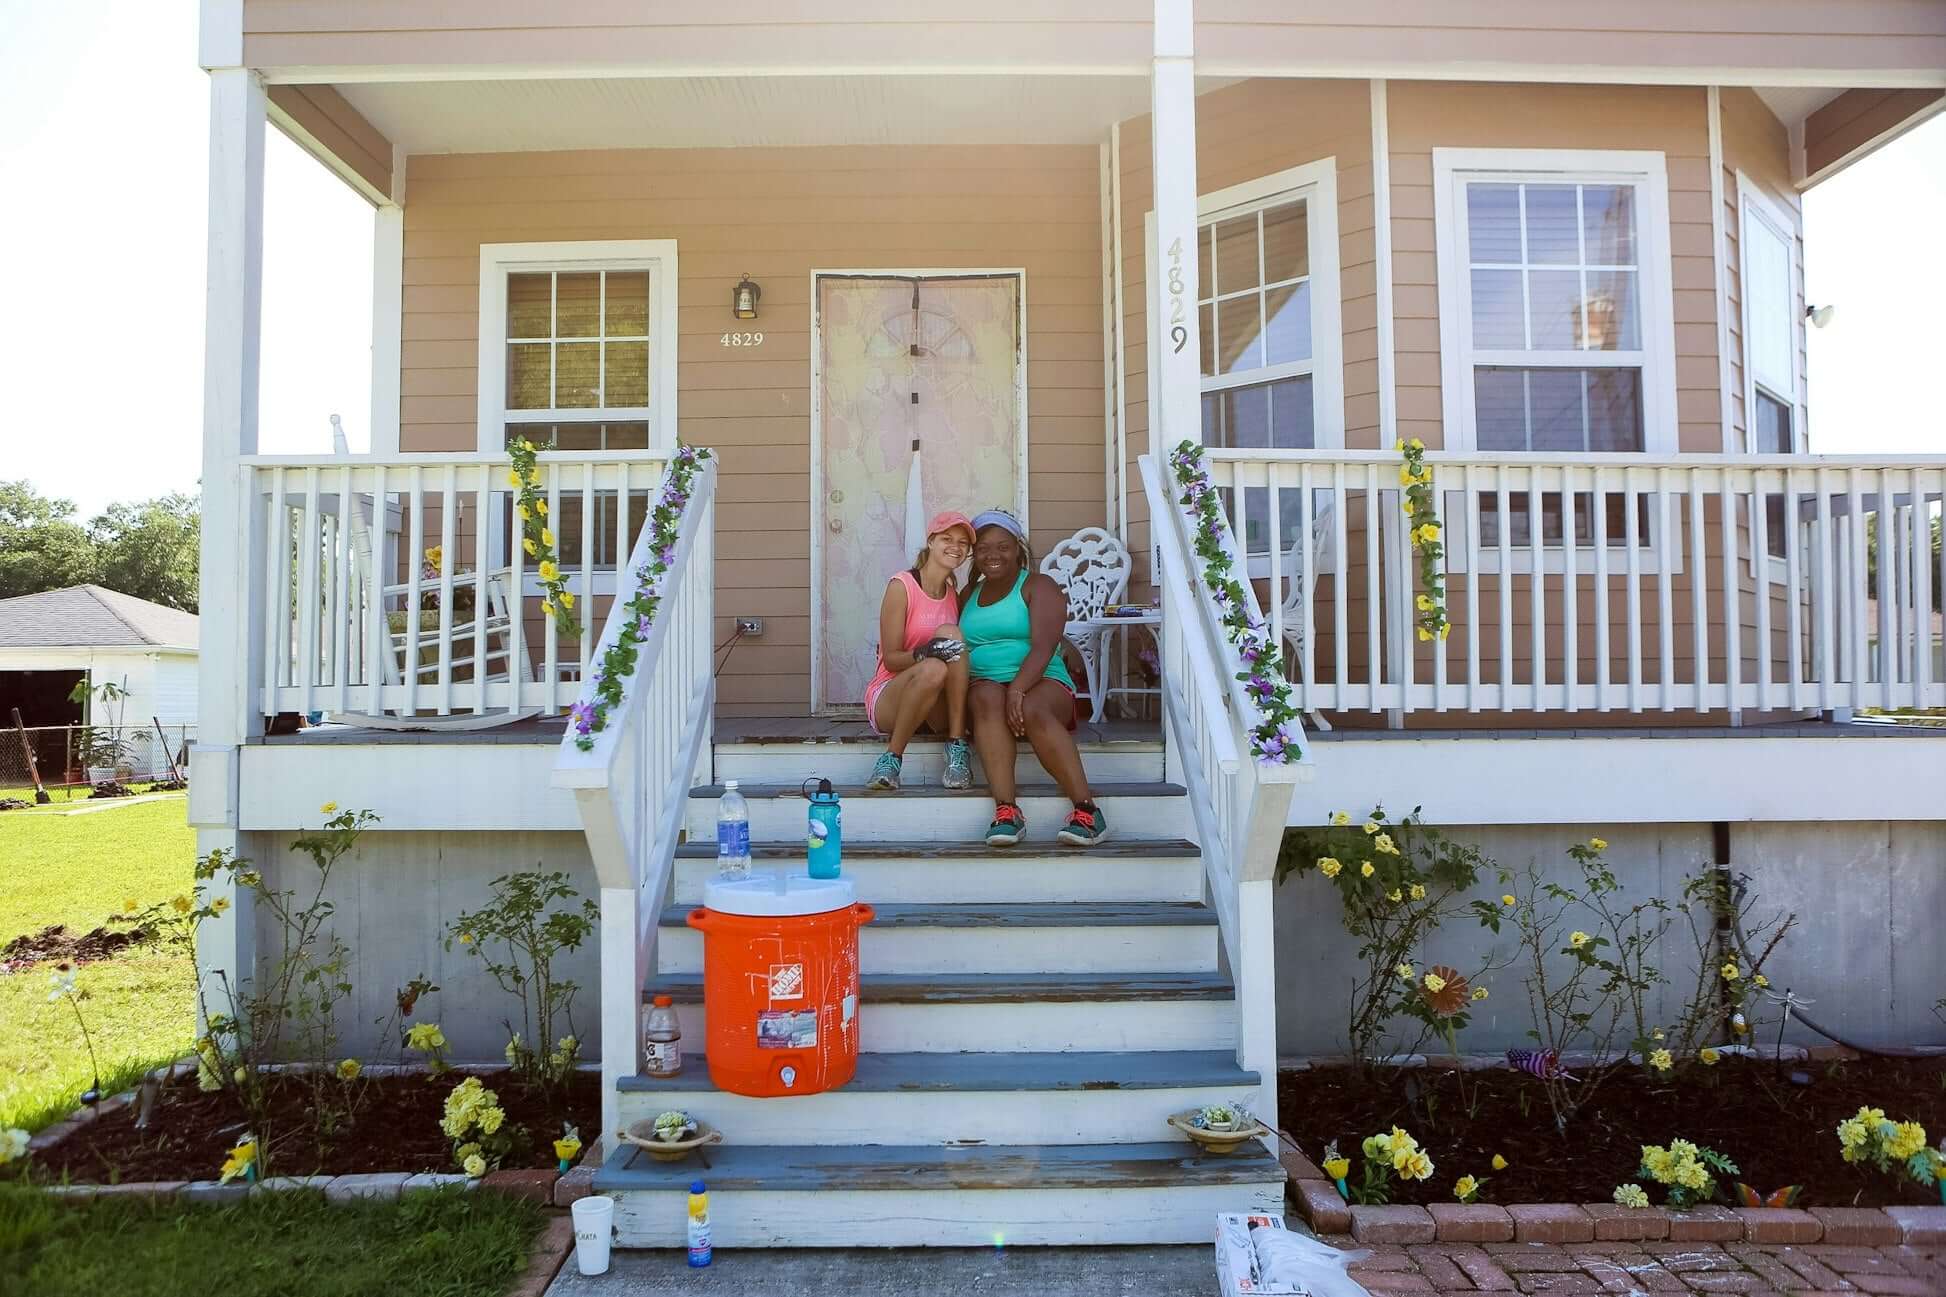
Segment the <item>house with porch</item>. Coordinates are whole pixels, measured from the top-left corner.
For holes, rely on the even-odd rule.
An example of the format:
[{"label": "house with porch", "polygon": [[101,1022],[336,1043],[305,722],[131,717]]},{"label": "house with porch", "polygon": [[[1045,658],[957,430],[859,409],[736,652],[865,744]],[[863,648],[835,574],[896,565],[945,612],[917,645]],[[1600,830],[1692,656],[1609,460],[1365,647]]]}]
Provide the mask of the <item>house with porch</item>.
[{"label": "house with porch", "polygon": [[[201,60],[212,76],[200,719],[190,805],[200,844],[256,859],[274,885],[323,800],[378,812],[335,901],[356,962],[352,1023],[381,1018],[397,984],[430,972],[457,1057],[498,1057],[498,998],[439,939],[496,875],[542,862],[600,900],[599,948],[581,952],[582,1036],[602,1059],[603,1127],[682,1106],[728,1132],[709,1175],[718,1241],[732,1246],[1203,1241],[1213,1211],[1275,1207],[1284,1177],[1269,1149],[1201,1159],[1162,1120],[1192,1103],[1240,1100],[1274,1126],[1278,1053],[1329,1053],[1346,978],[1334,914],[1272,881],[1282,833],[1340,808],[1409,807],[1512,858],[1604,831],[1627,879],[1707,862],[1820,919],[1796,971],[1862,1038],[1909,1038],[1946,975],[1940,943],[1904,940],[1946,904],[1946,733],[1885,719],[1942,706],[1937,529],[1946,456],[1810,455],[1802,193],[1946,106],[1946,9],[1920,0],[1705,0],[1604,10],[1512,0],[1360,6],[1215,0],[987,5],[492,3],[204,0]],[[938,748],[915,744],[904,793],[848,800],[845,868],[879,916],[862,934],[861,1068],[842,1091],[763,1101],[641,1075],[643,997],[672,995],[692,1046],[703,1037],[699,943],[682,916],[701,897],[720,782],[743,784],[760,862],[802,861],[805,777],[858,787],[876,753],[858,719],[878,592],[912,553],[906,499],[927,509],[1011,507],[1044,555],[1080,531],[1144,618],[1073,627],[1095,713],[1082,752],[1115,836],[1085,854],[1052,842],[1064,802],[1023,757],[1027,841],[1000,858],[977,841],[990,803],[937,787]],[[257,403],[264,130],[274,124],[372,201],[375,233],[371,453],[260,454]],[[1259,762],[1249,740],[1257,719],[1167,455],[1198,443],[1258,614],[1290,663],[1300,761]],[[668,567],[638,664],[585,751],[567,726],[651,559]],[[678,1243],[687,1170],[637,1162],[622,1148],[603,1167],[626,1246]],[[1426,583],[1401,510],[1401,440],[1426,446],[1449,636],[1415,634]],[[546,579],[521,543],[508,446],[532,440],[560,570]],[[643,528],[679,446],[708,448],[666,550]],[[247,896],[203,947],[206,976],[257,961]],[[1468,1044],[1512,1044],[1525,1024],[1483,1014]],[[541,607],[563,580],[578,602],[566,625]]]}]

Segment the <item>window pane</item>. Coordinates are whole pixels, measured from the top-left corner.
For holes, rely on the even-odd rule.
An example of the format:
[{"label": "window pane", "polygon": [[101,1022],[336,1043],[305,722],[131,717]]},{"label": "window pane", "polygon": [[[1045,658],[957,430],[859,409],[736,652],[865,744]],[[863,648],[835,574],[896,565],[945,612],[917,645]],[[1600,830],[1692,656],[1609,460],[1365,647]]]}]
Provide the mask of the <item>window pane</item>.
[{"label": "window pane", "polygon": [[1747,282],[1746,290],[1750,323],[1748,345],[1755,378],[1778,390],[1787,390],[1793,386],[1794,313],[1792,302],[1789,249],[1774,229],[1746,209],[1743,231]]},{"label": "window pane", "polygon": [[556,346],[555,405],[558,409],[599,407],[599,387],[600,343],[561,343]]},{"label": "window pane", "polygon": [[648,404],[649,385],[648,362],[648,344],[640,342],[606,343],[606,398],[603,404],[608,407],[642,407]]},{"label": "window pane", "polygon": [[1263,213],[1263,258],[1266,284],[1309,275],[1308,244],[1308,216],[1305,203],[1300,201],[1267,210]]},{"label": "window pane", "polygon": [[1264,363],[1259,312],[1262,301],[1257,294],[1217,302],[1217,355],[1220,373],[1233,373],[1262,367]]},{"label": "window pane", "polygon": [[1475,263],[1515,264],[1520,262],[1519,187],[1511,184],[1471,184],[1466,187],[1470,260]]},{"label": "window pane", "polygon": [[1197,295],[1199,300],[1207,300],[1213,296],[1210,278],[1214,264],[1212,249],[1212,231],[1207,227],[1199,229],[1197,235],[1198,263],[1198,286]]},{"label": "window pane", "polygon": [[1520,270],[1475,270],[1471,272],[1473,345],[1485,349],[1525,349],[1526,341]]},{"label": "window pane", "polygon": [[1227,438],[1220,444],[1231,447],[1264,448],[1269,444],[1269,391],[1264,385],[1230,390],[1219,394],[1222,405],[1222,423]]},{"label": "window pane", "polygon": [[648,333],[648,276],[646,272],[607,272],[604,332],[606,336],[642,336]]},{"label": "window pane", "polygon": [[1587,278],[1589,293],[1586,305],[1586,348],[1593,350],[1639,350],[1641,345],[1636,271],[1588,271]]},{"label": "window pane", "polygon": [[1257,218],[1254,213],[1248,216],[1220,222],[1214,228],[1216,266],[1215,287],[1218,294],[1227,294],[1256,286],[1260,283],[1258,261]]},{"label": "window pane", "polygon": [[1790,408],[1762,389],[1757,389],[1752,421],[1752,443],[1755,454],[1786,454],[1794,452]]},{"label": "window pane", "polygon": [[1645,449],[1641,388],[1641,370],[1634,368],[1607,368],[1588,371],[1588,395],[1589,450],[1595,452],[1639,452]]},{"label": "window pane", "polygon": [[1527,449],[1525,370],[1500,367],[1479,367],[1475,369],[1476,439],[1480,449],[1486,451],[1514,451]]},{"label": "window pane", "polygon": [[1533,270],[1528,272],[1529,311],[1531,332],[1531,350],[1566,350],[1579,348],[1581,334],[1581,283],[1579,271]]},{"label": "window pane", "polygon": [[1212,308],[1206,304],[1198,308],[1200,359],[1200,372],[1205,378],[1215,375],[1214,358],[1216,343]]},{"label": "window pane", "polygon": [[648,448],[648,423],[641,421],[603,424],[605,448],[611,450],[644,450]]},{"label": "window pane", "polygon": [[1275,382],[1266,386],[1270,396],[1270,446],[1286,449],[1312,449],[1316,446],[1313,383],[1311,376],[1305,375]]},{"label": "window pane", "polygon": [[1484,366],[1475,368],[1476,436],[1481,450],[1638,452],[1644,449],[1640,369],[1633,368],[1570,369]]},{"label": "window pane", "polygon": [[1209,392],[1202,395],[1201,423],[1204,445],[1219,446],[1227,445],[1226,434],[1222,421],[1222,407],[1218,393]]},{"label": "window pane", "polygon": [[550,345],[545,343],[507,344],[507,409],[545,409],[549,407],[550,363]]},{"label": "window pane", "polygon": [[1584,370],[1535,369],[1526,372],[1529,428],[1529,448],[1536,451],[1577,452],[1586,448],[1583,390]]},{"label": "window pane", "polygon": [[1635,264],[1635,185],[1582,185],[1581,190],[1581,224],[1588,242],[1588,264],[1592,266],[1631,266]]},{"label": "window pane", "polygon": [[599,299],[601,275],[597,273],[559,273],[556,285],[556,337],[593,337],[599,335]]},{"label": "window pane", "polygon": [[[556,449],[567,451],[596,451],[602,449],[601,425],[586,423],[553,424],[549,427]],[[564,495],[564,512],[566,507],[565,501],[568,497]]]},{"label": "window pane", "polygon": [[1267,290],[1263,307],[1268,320],[1266,332],[1266,363],[1270,365],[1309,360],[1313,354],[1310,281]]},{"label": "window pane", "polygon": [[1576,265],[1580,260],[1578,187],[1573,185],[1527,185],[1524,190],[1526,221],[1526,260],[1528,264]]},{"label": "window pane", "polygon": [[508,338],[543,338],[550,335],[552,275],[545,273],[533,274],[509,274],[507,281],[508,305]]}]

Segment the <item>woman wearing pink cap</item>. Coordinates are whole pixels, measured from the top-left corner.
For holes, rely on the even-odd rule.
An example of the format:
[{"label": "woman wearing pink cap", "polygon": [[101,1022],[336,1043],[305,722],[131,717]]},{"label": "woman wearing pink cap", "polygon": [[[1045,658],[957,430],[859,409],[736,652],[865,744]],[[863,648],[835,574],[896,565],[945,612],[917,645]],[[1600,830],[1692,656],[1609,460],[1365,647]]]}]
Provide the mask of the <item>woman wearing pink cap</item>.
[{"label": "woman wearing pink cap", "polygon": [[971,552],[975,531],[965,514],[945,510],[930,520],[925,546],[910,569],[896,573],[887,584],[880,611],[878,670],[865,692],[866,713],[875,731],[887,737],[887,749],[878,759],[866,788],[873,792],[899,789],[903,756],[909,741],[922,726],[947,736],[943,786],[960,790],[971,786],[970,749],[965,732],[970,675],[958,623],[958,591],[954,573]]}]

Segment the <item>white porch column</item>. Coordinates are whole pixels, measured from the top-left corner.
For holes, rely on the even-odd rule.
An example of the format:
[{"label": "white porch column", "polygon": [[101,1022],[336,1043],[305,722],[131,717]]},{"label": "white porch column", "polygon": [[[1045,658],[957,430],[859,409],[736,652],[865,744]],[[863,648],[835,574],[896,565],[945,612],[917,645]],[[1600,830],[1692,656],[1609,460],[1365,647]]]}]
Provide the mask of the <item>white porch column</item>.
[{"label": "white porch column", "polygon": [[[190,821],[197,829],[199,854],[239,850],[238,777],[240,744],[262,731],[261,678],[263,655],[260,534],[263,508],[239,459],[257,450],[258,389],[266,98],[261,80],[245,67],[212,69],[200,567],[200,642],[198,736],[191,755]],[[233,906],[222,919],[206,923],[198,937],[199,974],[211,1009],[229,1011],[216,972],[222,969],[233,982],[252,973],[254,949],[250,894],[237,895],[220,876],[209,884],[213,895],[226,897]]]},{"label": "white porch column", "polygon": [[1200,441],[1200,352],[1196,298],[1198,281],[1196,140],[1192,0],[1156,0],[1152,78],[1152,171],[1154,187],[1155,245],[1151,252],[1151,337],[1158,356],[1150,361],[1158,376],[1158,407],[1151,415],[1150,447],[1160,458],[1183,439]]},{"label": "white porch column", "polygon": [[405,190],[407,157],[402,149],[393,147],[390,201],[377,206],[374,213],[372,364],[370,394],[369,450],[372,455],[394,455],[400,452],[402,323],[402,292]]}]

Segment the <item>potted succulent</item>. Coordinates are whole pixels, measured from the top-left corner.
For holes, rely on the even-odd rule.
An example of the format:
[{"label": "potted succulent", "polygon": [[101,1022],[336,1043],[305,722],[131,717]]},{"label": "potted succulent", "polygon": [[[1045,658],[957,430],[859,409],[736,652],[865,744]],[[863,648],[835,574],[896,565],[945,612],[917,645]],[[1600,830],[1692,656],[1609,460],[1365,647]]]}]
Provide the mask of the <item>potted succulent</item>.
[{"label": "potted succulent", "polygon": [[697,1124],[687,1113],[679,1110],[670,1110],[660,1113],[654,1120],[654,1133],[656,1138],[665,1143],[675,1143],[695,1133]]},{"label": "potted succulent", "polygon": [[1198,1123],[1202,1128],[1213,1132],[1224,1133],[1235,1130],[1238,1120],[1238,1114],[1234,1107],[1224,1104],[1211,1104],[1201,1108],[1198,1113]]}]

